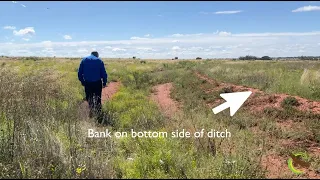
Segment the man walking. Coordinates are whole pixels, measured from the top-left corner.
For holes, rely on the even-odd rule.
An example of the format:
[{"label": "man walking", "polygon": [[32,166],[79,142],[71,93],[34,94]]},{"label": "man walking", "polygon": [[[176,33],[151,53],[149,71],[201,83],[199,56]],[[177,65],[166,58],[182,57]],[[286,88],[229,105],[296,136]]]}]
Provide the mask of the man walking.
[{"label": "man walking", "polygon": [[94,113],[96,115],[100,115],[101,109],[101,100],[102,88],[106,87],[107,79],[108,75],[105,69],[104,63],[99,57],[99,55],[97,51],[93,51],[90,56],[83,58],[80,64],[78,72],[78,78],[82,85],[84,86],[86,95],[86,99],[89,104],[90,110],[90,117],[92,117]]}]

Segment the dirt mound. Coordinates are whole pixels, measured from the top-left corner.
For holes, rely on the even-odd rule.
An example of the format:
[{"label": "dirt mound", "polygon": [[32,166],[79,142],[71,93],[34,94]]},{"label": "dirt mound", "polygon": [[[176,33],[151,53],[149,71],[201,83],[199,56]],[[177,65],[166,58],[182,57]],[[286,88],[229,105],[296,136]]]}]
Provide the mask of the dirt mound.
[{"label": "dirt mound", "polygon": [[102,103],[106,102],[108,100],[119,90],[121,83],[119,82],[109,82],[111,83],[107,84],[107,87],[103,88],[102,93]]},{"label": "dirt mound", "polygon": [[[251,112],[258,114],[265,110],[265,109],[269,107],[271,108],[282,109],[281,102],[282,104],[283,100],[291,95],[286,94],[268,94],[258,89],[248,87],[244,86],[235,85],[230,83],[222,83],[210,78],[207,76],[196,72],[197,77],[202,80],[208,82],[211,86],[209,90],[207,85],[202,87],[206,93],[217,92],[233,92],[252,91],[252,94],[244,104],[243,108],[248,110]],[[261,165],[267,172],[267,178],[279,178],[290,177],[294,174],[288,169],[287,162],[289,156],[281,156],[273,153],[266,155],[262,157]],[[309,140],[299,141],[295,141],[288,139],[281,139],[274,143],[279,143],[279,145],[287,149],[291,149],[299,147],[308,149],[309,154],[318,155],[320,151],[319,144]],[[320,102],[308,100],[297,96],[290,96],[295,98],[298,102],[296,106],[292,106],[297,109],[304,112],[308,111],[315,114],[320,114]],[[295,128],[297,128],[304,132],[308,131],[306,130],[302,123],[298,122],[293,122],[291,119],[286,121],[276,122],[277,126],[284,130]],[[309,178],[319,178],[320,175],[315,172],[317,171],[310,169],[304,169],[305,174],[302,176]],[[211,108],[216,106],[226,101],[223,99],[217,99],[212,102],[207,104]],[[255,133],[259,133],[262,131],[257,127],[252,127],[251,130]]]},{"label": "dirt mound", "polygon": [[153,100],[157,103],[162,112],[168,117],[172,117],[173,116],[176,111],[177,113],[178,107],[177,102],[176,102],[170,97],[170,93],[173,86],[172,83],[168,83],[164,84],[161,84],[153,87],[153,89],[154,93],[152,93],[151,98]]},{"label": "dirt mound", "polygon": [[[206,81],[214,86],[214,88],[209,90],[206,90],[206,94],[207,93],[215,91],[220,91],[223,89],[227,89],[232,92],[252,91],[252,94],[246,102],[245,101],[244,107],[249,108],[251,111],[256,112],[260,112],[264,110],[264,109],[268,107],[273,108],[282,109],[281,104],[284,99],[291,96],[292,97],[296,98],[299,104],[295,107],[297,110],[304,111],[304,112],[308,111],[315,114],[320,114],[320,102],[316,101],[312,101],[307,99],[296,96],[292,96],[287,94],[267,94],[264,92],[258,89],[244,86],[236,85],[228,83],[224,83],[218,82],[212,79],[205,75],[201,74],[197,71],[196,74],[201,80],[205,80]],[[222,102],[217,100],[214,104],[209,104],[210,106],[215,105]]]}]

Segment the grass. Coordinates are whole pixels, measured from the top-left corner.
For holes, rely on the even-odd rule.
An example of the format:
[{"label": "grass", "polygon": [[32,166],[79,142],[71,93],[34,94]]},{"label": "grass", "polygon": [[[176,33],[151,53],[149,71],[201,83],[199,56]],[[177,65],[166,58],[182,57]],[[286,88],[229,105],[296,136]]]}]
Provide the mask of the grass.
[{"label": "grass", "polygon": [[[0,60],[0,130],[0,178],[7,178],[264,178],[266,174],[261,167],[261,159],[268,151],[281,147],[278,141],[287,137],[296,141],[308,139],[309,134],[298,131],[281,130],[275,122],[292,119],[296,122],[306,122],[306,129],[312,133],[314,141],[320,141],[318,116],[296,111],[289,107],[283,110],[267,109],[259,118],[240,108],[235,117],[230,117],[228,110],[215,115],[207,105],[207,101],[213,101],[219,97],[219,93],[213,92],[206,94],[203,88],[212,88],[207,81],[201,81],[193,74],[194,70],[201,72],[217,80],[259,88],[268,92],[281,92],[318,100],[318,90],[309,87],[318,86],[314,71],[320,67],[319,62],[243,62],[239,63],[228,61],[156,61],[124,60],[104,60],[111,81],[121,81],[122,86],[112,99],[103,105],[103,111],[108,119],[108,125],[99,125],[85,115],[81,105],[84,94],[83,88],[77,79],[77,69],[79,61],[67,59],[29,59],[21,60]],[[113,131],[163,131],[170,132],[183,129],[193,132],[203,129],[228,130],[233,134],[230,139],[190,138],[121,138],[91,139],[86,135],[88,127],[103,131],[107,128]],[[149,99],[153,85],[172,82],[174,86],[171,97],[183,105],[175,117],[165,118],[154,102]],[[290,107],[296,105],[294,99],[290,98],[284,101],[284,105]],[[230,92],[230,88],[221,89],[221,92]],[[306,81],[308,85],[301,84],[301,80]],[[316,162],[312,166],[320,166]],[[309,74],[303,69],[309,69]]]},{"label": "grass", "polygon": [[291,95],[295,95],[314,100],[320,100],[320,96],[319,95],[320,89],[315,87],[320,87],[319,72],[320,64],[319,62],[305,61],[284,62],[278,61],[245,61],[236,63],[232,63],[229,61],[206,61],[201,65],[195,66],[194,69],[218,80],[257,88],[270,93],[286,93]]}]

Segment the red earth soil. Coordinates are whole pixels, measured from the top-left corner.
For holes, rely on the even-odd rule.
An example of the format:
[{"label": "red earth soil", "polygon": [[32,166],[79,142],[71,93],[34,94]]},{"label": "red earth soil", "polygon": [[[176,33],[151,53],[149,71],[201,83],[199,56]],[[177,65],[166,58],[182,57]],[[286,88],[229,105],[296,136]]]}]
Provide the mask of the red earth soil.
[{"label": "red earth soil", "polygon": [[[206,91],[206,93],[221,91],[222,88],[227,88],[233,92],[250,91],[253,93],[249,98],[244,104],[244,108],[248,108],[252,112],[259,113],[268,107],[282,109],[281,103],[284,99],[291,95],[285,94],[267,94],[262,91],[258,89],[227,83],[220,83],[216,81],[205,75],[196,72],[197,77],[210,83],[214,88]],[[262,161],[262,166],[268,171],[267,178],[276,178],[280,175],[285,176],[293,173],[288,169],[286,162],[288,158],[282,157],[275,154],[270,154],[272,155],[263,156]],[[307,147],[310,153],[316,155],[320,153],[320,149],[317,143],[310,141],[295,142],[287,139],[283,140],[280,140],[280,144],[285,147],[290,148],[296,147],[300,146]],[[315,114],[320,114],[320,102],[310,100],[296,96],[292,96],[298,100],[299,104],[296,108],[301,111],[308,111]],[[304,176],[312,179],[316,178],[320,178],[320,175],[313,170],[309,169],[303,169],[305,173]],[[292,128],[293,123],[290,120],[282,122],[277,122],[277,125],[282,128]],[[226,101],[222,99],[217,99],[212,103],[208,103],[208,107],[213,107]],[[253,128],[253,130],[260,131],[259,128]]]},{"label": "red earth soil", "polygon": [[121,83],[119,82],[109,82],[111,83],[107,84],[107,87],[103,88],[102,91],[102,103],[106,102],[108,100],[119,90]]},{"label": "red earth soil", "polygon": [[[271,179],[278,178],[282,178],[285,176],[289,177],[287,176],[293,175],[291,171],[288,167],[287,162],[290,157],[288,156],[287,158],[274,154],[269,154],[271,155],[263,156],[262,159],[262,167],[268,172],[266,176],[268,178],[273,178]],[[303,171],[305,173],[299,179],[301,178],[306,179],[304,178],[313,179],[318,179],[320,178],[320,174],[309,168],[308,169],[304,168],[302,168],[298,166],[298,169]],[[281,177],[278,176],[281,174]]]},{"label": "red earth soil", "polygon": [[273,154],[269,154],[271,155],[263,156],[262,159],[262,165],[263,169],[267,171],[266,178],[282,178],[278,176],[280,173],[283,177],[284,176],[292,175],[292,173],[288,167],[287,162],[286,164],[287,159],[284,159],[286,158]]},{"label": "red earth soil", "polygon": [[170,93],[173,86],[172,83],[168,83],[164,84],[161,84],[153,87],[153,89],[154,93],[152,93],[151,98],[153,100],[157,103],[162,112],[168,117],[172,117],[173,116],[176,111],[177,113],[178,107],[177,102],[176,102],[170,97]]},{"label": "red earth soil", "polygon": [[[282,109],[281,104],[281,103],[285,98],[290,96],[291,95],[285,94],[267,94],[262,91],[258,89],[248,87],[244,86],[236,85],[228,83],[220,83],[212,79],[205,75],[201,74],[198,72],[196,72],[196,75],[201,79],[206,81],[215,86],[214,88],[206,92],[219,91],[223,88],[229,88],[234,92],[251,91],[252,93],[248,100],[245,102],[244,106],[248,107],[251,111],[256,112],[260,112],[264,110],[265,108],[270,107],[281,109]],[[296,96],[292,96],[296,98],[299,103],[299,105],[295,107],[297,109],[301,111],[306,112],[308,111],[314,114],[320,114],[320,102],[318,101],[313,101],[303,98]],[[224,100],[218,100],[212,104],[207,104],[211,106],[212,106],[216,105],[222,101]]]}]

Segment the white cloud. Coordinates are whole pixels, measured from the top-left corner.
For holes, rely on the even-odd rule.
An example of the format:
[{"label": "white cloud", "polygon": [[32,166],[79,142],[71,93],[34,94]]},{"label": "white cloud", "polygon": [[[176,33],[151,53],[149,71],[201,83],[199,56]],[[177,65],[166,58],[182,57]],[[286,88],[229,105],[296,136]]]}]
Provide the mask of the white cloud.
[{"label": "white cloud", "polygon": [[23,4],[20,5],[25,8],[26,6]]},{"label": "white cloud", "polygon": [[179,50],[182,49],[178,46],[173,46],[171,49],[175,51],[175,50]]},{"label": "white cloud", "polygon": [[194,58],[198,56],[204,58],[224,58],[228,57],[232,58],[247,55],[249,50],[250,55],[261,56],[267,55],[272,57],[279,56],[300,56],[302,52],[298,51],[303,50],[304,55],[318,55],[320,42],[320,32],[298,32],[258,33],[246,33],[234,34],[230,32],[218,31],[215,33],[206,33],[184,34],[179,37],[173,37],[169,35],[157,38],[117,40],[107,41],[69,41],[53,42],[49,41],[37,42],[15,42],[11,44],[4,43],[0,43],[0,49],[4,52],[10,52],[17,55],[23,54],[19,51],[11,51],[14,50],[25,50],[34,55],[40,56],[44,55],[43,49],[48,48],[54,49],[54,55],[58,57],[63,56],[77,57],[87,55],[93,46],[102,57],[131,57],[138,54],[140,58],[171,58],[177,56],[182,59],[187,58]]},{"label": "white cloud", "polygon": [[173,34],[168,37],[177,37],[175,38],[188,37],[199,36],[203,35],[203,33],[191,34],[185,34],[175,33],[177,34]]},{"label": "white cloud", "polygon": [[41,51],[47,53],[53,53],[54,51],[54,49],[52,48],[45,48]]},{"label": "white cloud", "polygon": [[174,37],[181,37],[185,35],[177,33],[170,36]]},{"label": "white cloud", "polygon": [[14,30],[13,33],[13,34],[17,36],[23,36],[28,35],[32,36],[30,35],[35,35],[35,31],[33,27],[27,27],[23,29],[21,29],[18,31]]},{"label": "white cloud", "polygon": [[50,41],[43,41],[39,44],[41,44],[41,47],[52,48],[50,47],[54,46],[54,43]]},{"label": "white cloud", "polygon": [[222,48],[222,46],[209,46],[210,49],[218,49]]},{"label": "white cloud", "polygon": [[64,35],[63,37],[65,38],[63,39],[70,40],[73,38],[69,35]]},{"label": "white cloud", "polygon": [[231,54],[232,52],[231,51],[223,50],[222,49],[221,54]]},{"label": "white cloud", "polygon": [[138,47],[137,50],[144,51],[152,52],[157,50],[155,50],[155,49],[147,47]]},{"label": "white cloud", "polygon": [[306,6],[298,8],[294,10],[291,11],[293,12],[303,12],[316,11],[320,11],[320,6],[314,6],[308,5],[310,6]]},{"label": "white cloud", "polygon": [[113,48],[112,51],[126,51],[126,49],[120,48]]},{"label": "white cloud", "polygon": [[143,36],[145,37],[151,37],[151,35],[150,34],[146,34],[146,35]]},{"label": "white cloud", "polygon": [[31,39],[27,38],[21,38],[25,41],[29,41]]},{"label": "white cloud", "polygon": [[160,14],[156,15],[159,17],[163,17],[164,16]]},{"label": "white cloud", "polygon": [[129,38],[132,40],[138,40],[147,39],[149,38],[143,38],[134,36],[134,37]]},{"label": "white cloud", "polygon": [[9,52],[9,56],[31,56],[35,55],[30,51],[25,49],[21,49],[17,50],[13,49],[9,51],[7,52]]},{"label": "white cloud", "polygon": [[191,51],[201,51],[205,49],[202,47],[191,47],[186,50]]},{"label": "white cloud", "polygon": [[49,44],[53,42],[49,41],[42,41],[41,43],[45,44]]},{"label": "white cloud", "polygon": [[90,52],[86,49],[78,49],[77,52],[80,53],[87,53]]},{"label": "white cloud", "polygon": [[309,36],[320,35],[320,31],[315,31],[313,32],[309,32],[297,33],[291,32],[275,33],[248,33],[238,34],[234,34],[231,36],[246,37],[270,37],[275,36],[273,37],[280,36]]},{"label": "white cloud", "polygon": [[14,30],[17,28],[14,26],[4,26],[3,29]]},{"label": "white cloud", "polygon": [[218,11],[214,13],[216,14],[234,14],[244,12],[241,10],[236,10],[234,11]]},{"label": "white cloud", "polygon": [[217,34],[220,36],[230,36],[231,34],[232,33],[222,31]]},{"label": "white cloud", "polygon": [[17,3],[17,1],[10,1],[13,3]]}]

